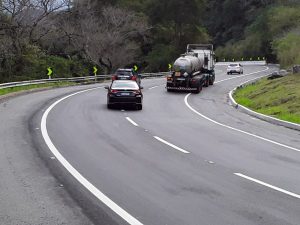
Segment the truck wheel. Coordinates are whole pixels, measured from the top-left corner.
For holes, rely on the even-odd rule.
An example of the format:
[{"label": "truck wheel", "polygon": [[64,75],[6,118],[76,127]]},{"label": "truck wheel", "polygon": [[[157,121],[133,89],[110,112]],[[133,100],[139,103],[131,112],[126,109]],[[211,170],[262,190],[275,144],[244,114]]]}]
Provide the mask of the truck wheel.
[{"label": "truck wheel", "polygon": [[210,81],[209,77],[205,82],[204,87],[208,87],[209,85],[209,79]]},{"label": "truck wheel", "polygon": [[137,105],[136,108],[138,110],[142,110],[143,106],[142,108],[142,105]]},{"label": "truck wheel", "polygon": [[196,90],[194,91],[193,92],[193,93],[198,94],[201,92],[203,85],[204,84],[199,84]]},{"label": "truck wheel", "polygon": [[215,76],[213,76],[209,81],[209,85],[213,85],[215,80]]}]

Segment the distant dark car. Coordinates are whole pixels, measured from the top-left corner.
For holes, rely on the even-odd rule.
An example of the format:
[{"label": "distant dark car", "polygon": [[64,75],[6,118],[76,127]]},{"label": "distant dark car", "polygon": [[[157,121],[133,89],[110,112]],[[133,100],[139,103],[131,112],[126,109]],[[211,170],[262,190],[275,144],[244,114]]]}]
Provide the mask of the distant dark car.
[{"label": "distant dark car", "polygon": [[137,82],[139,86],[141,83],[141,77],[137,72],[132,69],[118,69],[115,74],[115,76],[114,74],[112,78],[113,82],[115,80],[133,80]]},{"label": "distant dark car", "polygon": [[135,81],[131,80],[114,80],[109,88],[109,85],[104,88],[108,89],[107,100],[107,107],[110,108],[117,105],[128,106],[134,106],[137,110],[142,110],[142,106],[143,96],[141,89],[144,87],[140,87]]}]

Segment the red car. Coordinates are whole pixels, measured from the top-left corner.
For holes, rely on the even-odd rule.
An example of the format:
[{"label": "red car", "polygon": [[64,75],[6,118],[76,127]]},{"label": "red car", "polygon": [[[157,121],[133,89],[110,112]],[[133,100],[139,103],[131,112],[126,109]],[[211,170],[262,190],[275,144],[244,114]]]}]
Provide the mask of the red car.
[{"label": "red car", "polygon": [[115,74],[115,76],[114,74],[112,78],[113,82],[115,80],[133,80],[137,82],[139,86],[141,83],[141,76],[136,72],[132,69],[118,69]]}]

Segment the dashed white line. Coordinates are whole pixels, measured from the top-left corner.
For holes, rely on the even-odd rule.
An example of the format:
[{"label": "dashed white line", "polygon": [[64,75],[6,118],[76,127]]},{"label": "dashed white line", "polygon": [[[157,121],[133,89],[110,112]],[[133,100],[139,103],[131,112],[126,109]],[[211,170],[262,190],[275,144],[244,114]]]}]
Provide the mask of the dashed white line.
[{"label": "dashed white line", "polygon": [[266,67],[266,69],[264,70],[259,71],[243,75],[241,75],[234,77],[229,78],[218,81],[215,82],[215,84],[230,80],[235,79],[236,79],[247,76],[259,73],[264,72],[270,69],[268,68],[270,67]]},{"label": "dashed white line", "polygon": [[188,102],[188,97],[192,94],[188,94],[185,98],[184,100],[187,107],[192,111],[203,118],[216,124],[223,127],[239,132],[265,141],[282,147],[299,152],[300,152],[300,149],[295,148],[278,142],[262,137],[258,135],[253,134],[239,129],[226,125],[216,121],[202,114],[193,108]]},{"label": "dashed white line", "polygon": [[177,147],[177,146],[166,141],[159,137],[155,136],[154,137],[155,139],[173,148],[183,153],[187,154],[191,153],[179,147]]},{"label": "dashed white line", "polygon": [[138,124],[133,121],[130,117],[126,117],[127,120],[132,124],[137,127],[140,126]]},{"label": "dashed white line", "polygon": [[250,177],[242,174],[240,173],[233,173],[238,176],[246,179],[259,184],[267,187],[272,189],[283,193],[296,198],[300,199],[300,195],[296,194],[291,192],[275,186],[269,184],[264,182]]},{"label": "dashed white line", "polygon": [[48,147],[57,159],[66,169],[76,179],[88,190],[97,198],[128,223],[131,225],[144,225],[119,206],[114,202],[98,189],[84,177],[65,159],[58,150],[53,143],[48,134],[47,127],[47,118],[51,110],[57,105],[61,102],[75,95],[86,92],[94,90],[100,88],[94,88],[80,91],[62,98],[54,103],[47,109],[43,115],[41,122],[41,127],[42,135]]},{"label": "dashed white line", "polygon": [[150,90],[160,87],[158,86],[152,86],[154,87],[150,87],[149,90]]}]

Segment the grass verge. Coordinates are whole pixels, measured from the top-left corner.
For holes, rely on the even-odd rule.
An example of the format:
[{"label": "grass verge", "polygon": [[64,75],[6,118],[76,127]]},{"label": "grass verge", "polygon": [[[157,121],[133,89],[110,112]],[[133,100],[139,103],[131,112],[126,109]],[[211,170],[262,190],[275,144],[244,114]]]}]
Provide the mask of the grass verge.
[{"label": "grass verge", "polygon": [[254,84],[249,85],[243,88],[240,88],[235,92],[234,97],[237,103],[247,107],[257,112],[287,121],[300,124],[300,74],[293,74],[284,77],[272,80],[268,80],[267,78],[263,78]]},{"label": "grass verge", "polygon": [[53,82],[53,83],[35,84],[22,86],[6,88],[2,89],[0,89],[0,96],[5,95],[12,93],[18,92],[31,90],[43,88],[55,88],[59,87],[68,86],[76,85],[76,83],[72,82]]}]

